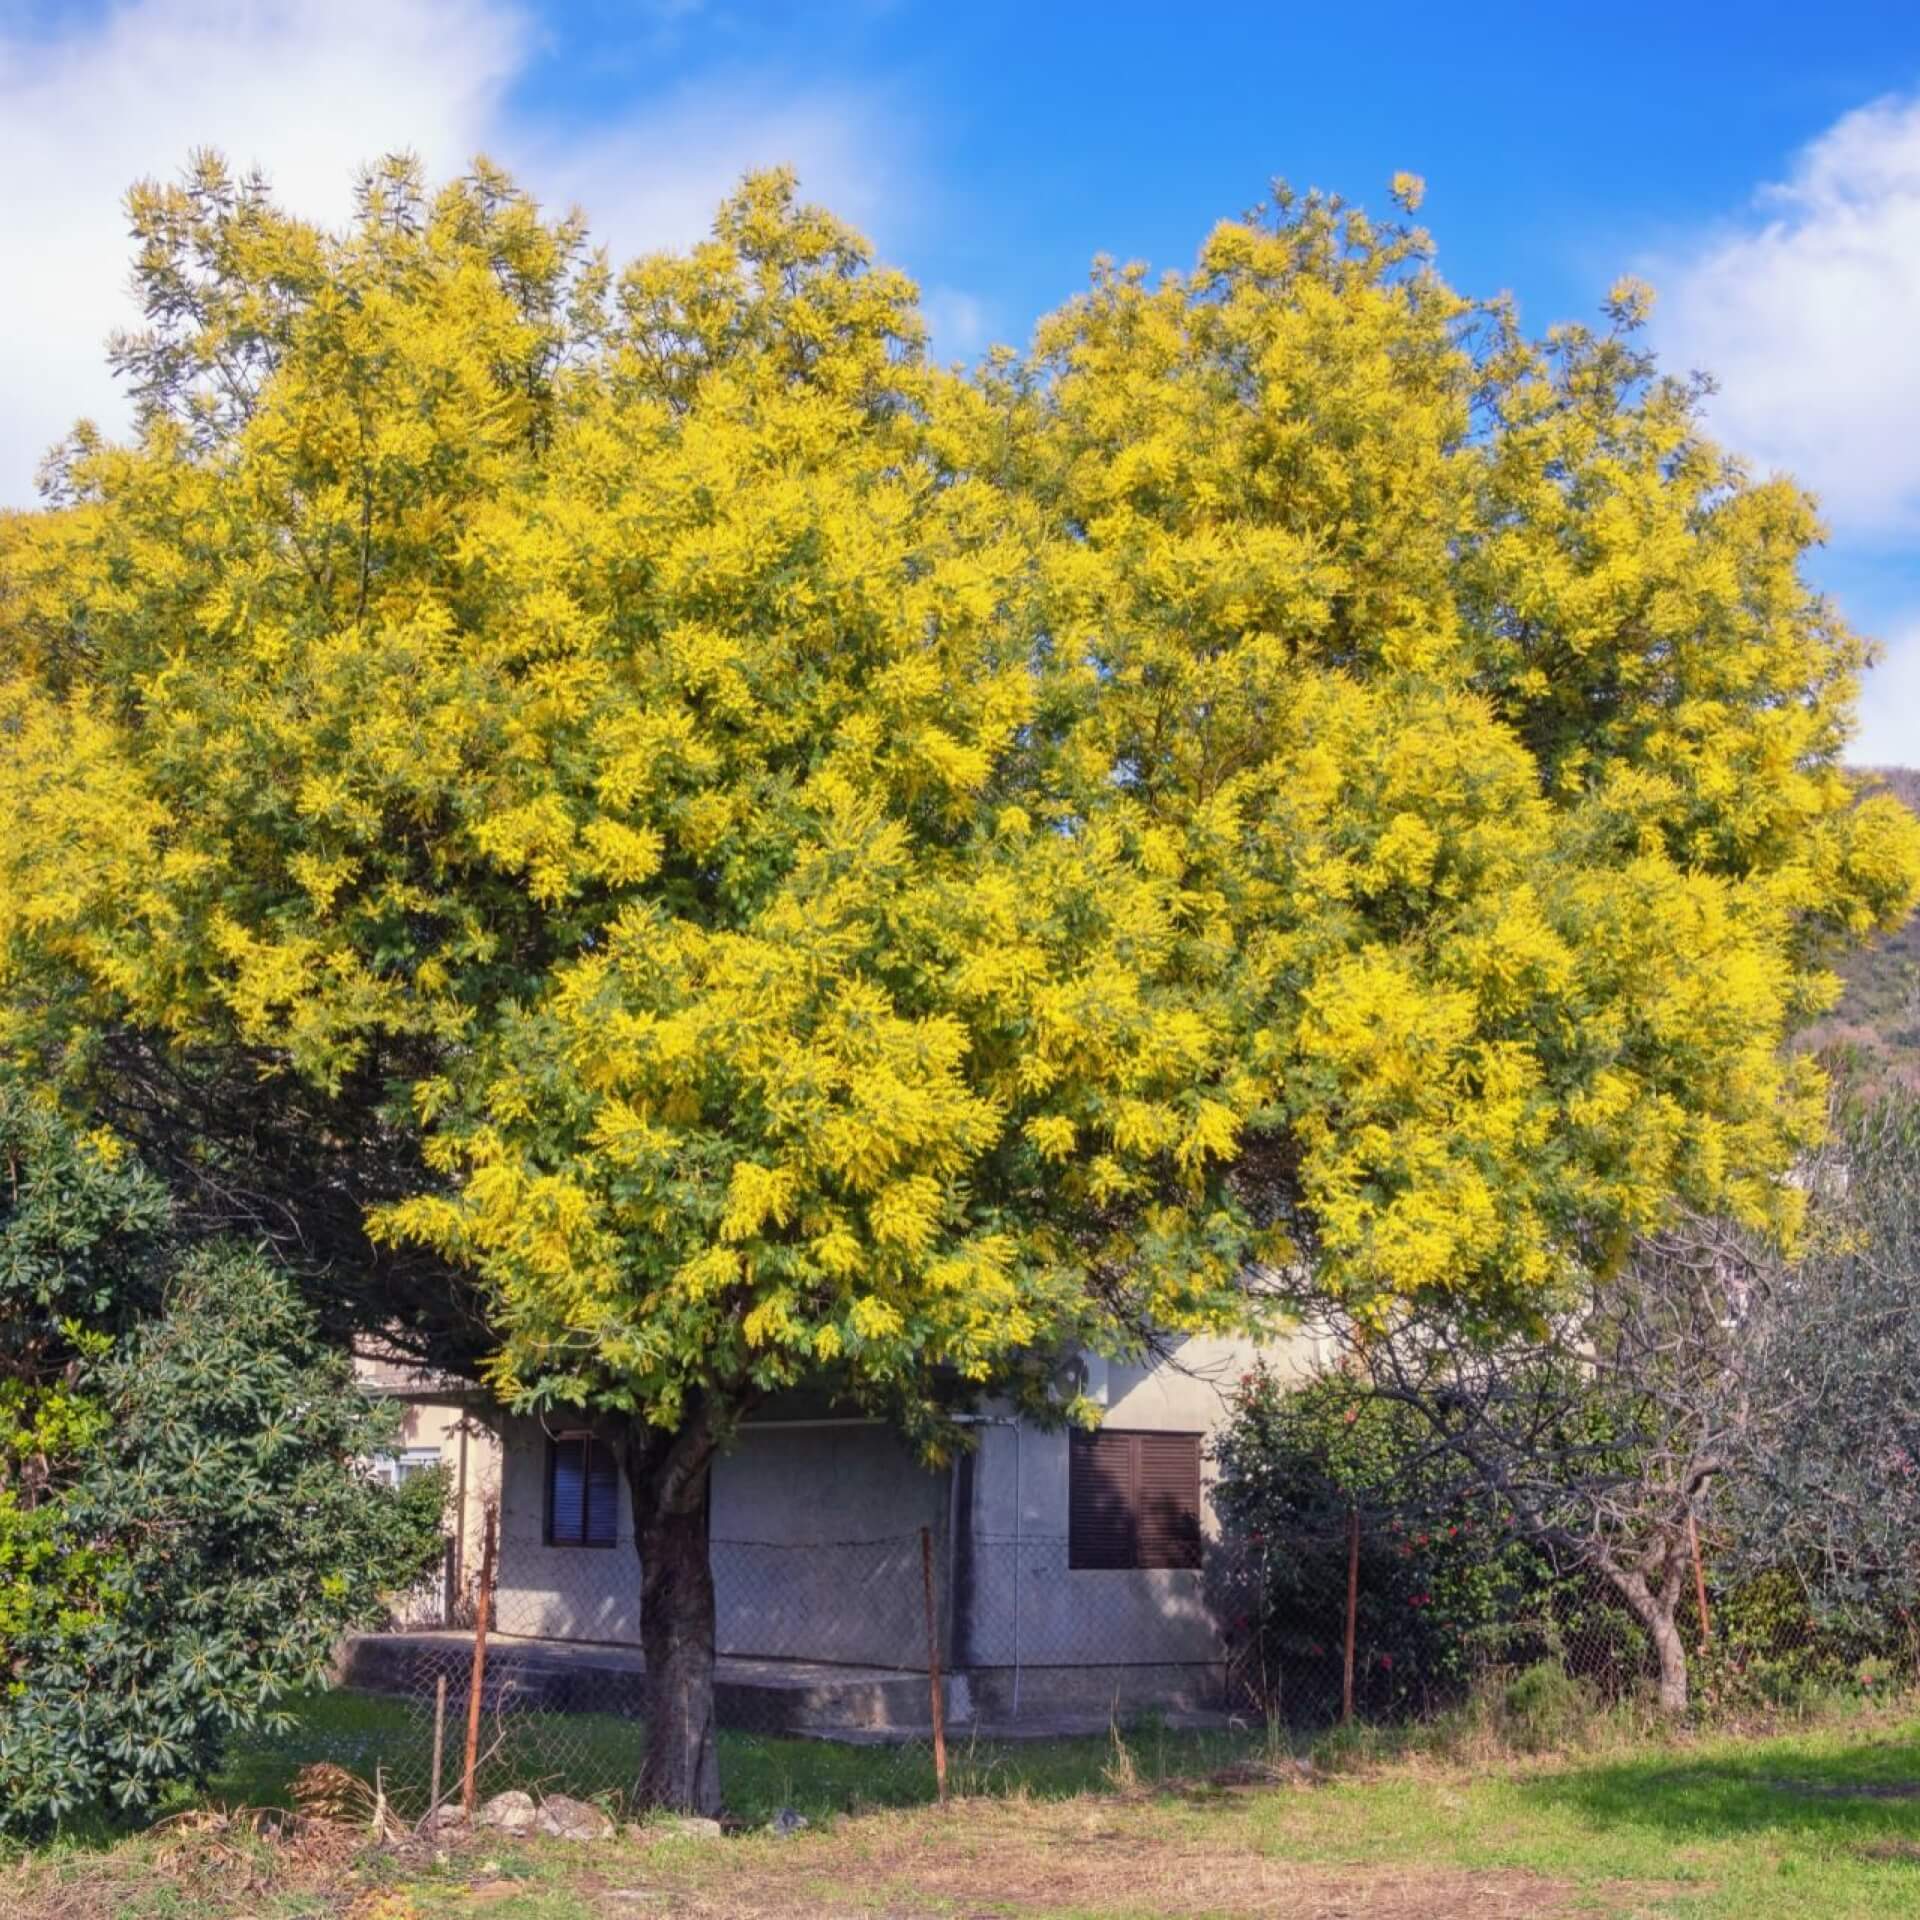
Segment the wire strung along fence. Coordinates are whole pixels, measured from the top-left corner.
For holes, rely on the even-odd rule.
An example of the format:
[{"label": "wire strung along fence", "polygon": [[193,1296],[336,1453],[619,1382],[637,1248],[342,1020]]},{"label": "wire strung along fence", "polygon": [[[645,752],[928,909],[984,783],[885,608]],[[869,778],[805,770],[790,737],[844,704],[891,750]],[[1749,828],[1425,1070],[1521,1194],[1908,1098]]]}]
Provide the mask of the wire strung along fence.
[{"label": "wire strung along fence", "polygon": [[[247,1742],[247,1759],[341,1766],[375,1786],[386,1815],[410,1824],[456,1823],[505,1790],[628,1805],[641,1767],[646,1704],[637,1610],[640,1569],[628,1543],[604,1553],[523,1540],[509,1553],[493,1506],[485,1508],[476,1563],[463,1587],[447,1587],[438,1614],[418,1591],[397,1601],[386,1630],[356,1637],[339,1652],[336,1688],[284,1731]],[[902,1780],[927,1776],[935,1793],[946,1794],[945,1714],[953,1684],[946,1670],[949,1592],[944,1543],[925,1527],[881,1538],[801,1543],[716,1539],[709,1543],[719,1625],[715,1721],[740,1749],[793,1738],[880,1747],[896,1756]]]},{"label": "wire strung along fence", "polygon": [[[1402,1723],[1444,1714],[1489,1691],[1505,1696],[1520,1679],[1537,1695],[1556,1679],[1571,1683],[1557,1694],[1571,1709],[1609,1707],[1652,1694],[1660,1668],[1651,1637],[1609,1580],[1469,1517],[1394,1518],[1360,1509],[1273,1541],[1249,1540],[1210,1559],[1211,1606],[1227,1650],[1226,1698],[1274,1723],[1305,1732],[1342,1722]],[[1673,1620],[1685,1646],[1693,1702],[1704,1712],[1785,1707],[1813,1695],[1852,1690],[1865,1698],[1920,1681],[1920,1630],[1895,1607],[1881,1619],[1840,1625],[1817,1616],[1797,1575],[1785,1568],[1716,1573],[1713,1538],[1689,1525],[1686,1575]]]},{"label": "wire strung along fence", "polygon": [[[757,1768],[773,1782],[836,1778],[829,1742],[865,1747],[857,1791],[906,1799],[948,1790],[949,1746],[977,1767],[981,1752],[1033,1735],[1101,1737],[1151,1716],[1165,1728],[1308,1736],[1345,1721],[1402,1722],[1455,1709],[1489,1681],[1554,1670],[1598,1705],[1646,1689],[1656,1671],[1647,1637],[1601,1581],[1451,1527],[1413,1526],[1351,1513],[1280,1540],[1209,1541],[1195,1566],[1118,1570],[1075,1567],[1065,1538],[944,1537],[932,1527],[871,1539],[799,1543],[716,1539],[710,1544],[717,1619],[716,1713],[730,1773]],[[437,1618],[410,1595],[388,1628],[342,1649],[339,1690],[269,1743],[288,1767],[330,1761],[369,1781],[395,1819],[458,1820],[507,1789],[629,1805],[644,1752],[645,1700],[637,1615],[638,1569],[631,1550],[506,1550],[490,1508],[475,1566],[444,1590]],[[1810,1681],[1890,1685],[1915,1673],[1912,1634],[1836,1634],[1819,1627],[1790,1583],[1716,1581],[1707,1541],[1688,1598],[1686,1626],[1701,1701],[1740,1704]]]}]

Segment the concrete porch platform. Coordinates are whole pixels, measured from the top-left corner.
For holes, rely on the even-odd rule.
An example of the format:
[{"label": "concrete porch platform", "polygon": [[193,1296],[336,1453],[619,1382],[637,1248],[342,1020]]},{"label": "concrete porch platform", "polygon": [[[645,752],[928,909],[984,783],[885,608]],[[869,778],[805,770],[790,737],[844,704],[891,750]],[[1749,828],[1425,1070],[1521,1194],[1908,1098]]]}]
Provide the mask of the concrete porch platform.
[{"label": "concrete porch platform", "polygon": [[[722,1656],[716,1664],[716,1713],[723,1728],[870,1744],[902,1743],[930,1737],[930,1695],[924,1671]],[[1173,1731],[1222,1731],[1249,1724],[1245,1716],[1176,1699],[1163,1706],[1111,1692],[1092,1673],[1077,1699],[1042,1669],[1017,1718],[1009,1711],[1004,1674],[946,1676],[943,1693],[949,1739],[994,1741],[1106,1736],[1117,1720],[1123,1729],[1145,1712]],[[489,1636],[484,1706],[556,1712],[594,1712],[640,1717],[643,1662],[637,1647],[495,1634]],[[452,1695],[463,1698],[473,1642],[468,1632],[423,1630],[356,1636],[343,1643],[335,1663],[336,1684],[368,1692],[415,1697],[431,1695],[437,1676],[446,1675]]]},{"label": "concrete porch platform", "polygon": [[[722,1727],[769,1733],[908,1738],[926,1729],[931,1711],[928,1683],[924,1672],[723,1655],[716,1664],[716,1713]],[[639,1649],[628,1645],[556,1640],[490,1634],[483,1697],[487,1711],[501,1705],[537,1711],[610,1713],[637,1717],[641,1713],[643,1661]],[[354,1636],[345,1641],[335,1658],[335,1684],[368,1692],[413,1696],[431,1693],[437,1675],[446,1675],[450,1691],[464,1694],[473,1637],[467,1632],[426,1630]],[[965,1683],[946,1685],[948,1710],[966,1714]]]}]

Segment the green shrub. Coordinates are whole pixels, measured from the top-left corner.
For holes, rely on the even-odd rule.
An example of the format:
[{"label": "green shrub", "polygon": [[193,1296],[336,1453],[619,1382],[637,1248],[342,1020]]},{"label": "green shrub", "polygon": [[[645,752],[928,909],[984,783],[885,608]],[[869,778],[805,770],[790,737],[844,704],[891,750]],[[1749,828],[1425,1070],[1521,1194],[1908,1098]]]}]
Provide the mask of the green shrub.
[{"label": "green shrub", "polygon": [[392,1418],[358,1392],[346,1357],[325,1347],[292,1282],[258,1254],[227,1246],[185,1251],[168,1241],[165,1196],[111,1143],[75,1137],[45,1106],[0,1083],[0,1149],[12,1171],[0,1187],[0,1833],[34,1834],[90,1807],[146,1808],[173,1782],[204,1778],[233,1733],[271,1724],[286,1695],[318,1684],[339,1633],[382,1612],[385,1596],[423,1573],[436,1550],[443,1488],[427,1475],[394,1492],[371,1480],[362,1463],[388,1440]]},{"label": "green shrub", "polygon": [[1573,1745],[1593,1711],[1593,1698],[1558,1659],[1541,1659],[1508,1678],[1502,1696],[1504,1729],[1508,1743],[1527,1751],[1546,1751]]},{"label": "green shrub", "polygon": [[8,1671],[17,1643],[95,1605],[101,1558],[94,1545],[62,1524],[62,1496],[103,1433],[106,1416],[86,1377],[87,1364],[109,1354],[114,1338],[154,1308],[160,1285],[167,1204],[162,1188],[138,1162],[105,1139],[77,1133],[45,1098],[9,1078],[0,1078],[0,1674]]},{"label": "green shrub", "polygon": [[1240,1644],[1239,1671],[1268,1708],[1293,1721],[1331,1718],[1341,1701],[1349,1526],[1357,1510],[1361,1525],[1356,1642],[1356,1708],[1377,1719],[1438,1711],[1464,1702],[1478,1676],[1557,1658],[1585,1677],[1593,1694],[1620,1693],[1646,1666],[1641,1632],[1591,1577],[1560,1574],[1534,1546],[1517,1536],[1500,1501],[1461,1484],[1437,1464],[1421,1417],[1338,1373],[1286,1385],[1264,1368],[1243,1376],[1216,1448],[1215,1502],[1232,1544],[1240,1592],[1219,1597]]},{"label": "green shrub", "polygon": [[1712,1589],[1712,1636],[1692,1657],[1698,1700],[1708,1710],[1799,1709],[1839,1693],[1880,1699],[1913,1678],[1910,1640],[1897,1616],[1876,1622],[1853,1615],[1836,1619],[1820,1610],[1795,1571],[1776,1569]]}]

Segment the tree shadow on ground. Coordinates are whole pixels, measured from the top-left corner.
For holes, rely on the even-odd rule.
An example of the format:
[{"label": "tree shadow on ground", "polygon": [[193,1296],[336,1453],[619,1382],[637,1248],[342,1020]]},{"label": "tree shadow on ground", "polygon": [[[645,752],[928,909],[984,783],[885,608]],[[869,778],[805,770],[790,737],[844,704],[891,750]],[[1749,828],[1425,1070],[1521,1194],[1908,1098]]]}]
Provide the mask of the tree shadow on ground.
[{"label": "tree shadow on ground", "polygon": [[1536,1776],[1520,1784],[1520,1798],[1534,1807],[1574,1813],[1598,1828],[1625,1826],[1661,1830],[1677,1844],[1775,1832],[1825,1840],[1836,1847],[1900,1859],[1910,1844],[1920,1858],[1920,1737],[1906,1731],[1827,1750],[1811,1751],[1795,1742],[1716,1751],[1692,1759],[1673,1752]]}]

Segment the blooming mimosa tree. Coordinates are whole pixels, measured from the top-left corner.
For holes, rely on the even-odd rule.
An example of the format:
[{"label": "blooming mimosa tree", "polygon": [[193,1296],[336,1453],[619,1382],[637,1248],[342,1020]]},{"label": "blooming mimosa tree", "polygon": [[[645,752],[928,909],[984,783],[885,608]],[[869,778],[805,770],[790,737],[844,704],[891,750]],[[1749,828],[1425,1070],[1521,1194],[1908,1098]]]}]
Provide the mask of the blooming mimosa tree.
[{"label": "blooming mimosa tree", "polygon": [[129,445],[82,433],[51,462],[49,506],[0,527],[0,1040],[141,1135],[201,1208],[276,1235],[323,1295],[479,1360],[509,1401],[580,1408],[621,1446],[634,1506],[651,1711],[643,1796],[709,1811],[718,1804],[706,1515],[711,1460],[766,1394],[821,1379],[940,1447],[968,1396],[1034,1384],[1063,1345],[1136,1348],[1158,1330],[1247,1324],[1304,1285],[1377,1317],[1437,1295],[1510,1328],[1683,1202],[1790,1235],[1789,1162],[1819,1126],[1819,1076],[1780,1043],[1832,991],[1822,957],[1904,913],[1920,881],[1920,829],[1896,806],[1856,800],[1839,763],[1864,647],[1801,577],[1815,510],[1788,481],[1755,482],[1699,434],[1691,388],[1662,379],[1632,340],[1644,295],[1621,288],[1608,330],[1533,341],[1437,279],[1421,234],[1310,196],[1217,229],[1185,277],[1106,268],[1018,354],[952,373],[929,364],[913,287],[777,174],[749,178],[700,248],[616,270],[487,165],[431,196],[406,162],[370,174],[351,230],[322,234],[210,160],[132,197],[149,327],[115,347],[140,404]]}]

